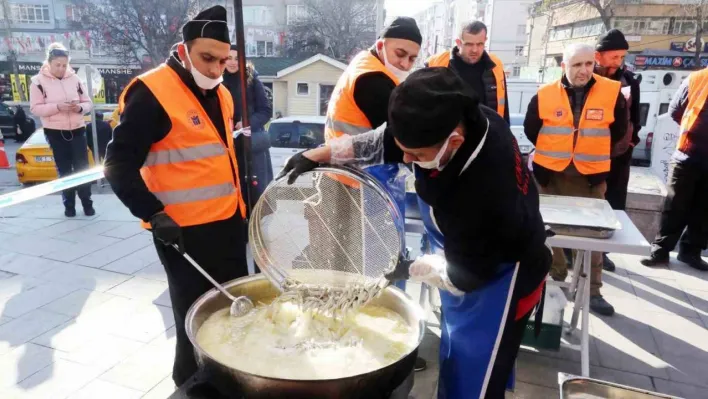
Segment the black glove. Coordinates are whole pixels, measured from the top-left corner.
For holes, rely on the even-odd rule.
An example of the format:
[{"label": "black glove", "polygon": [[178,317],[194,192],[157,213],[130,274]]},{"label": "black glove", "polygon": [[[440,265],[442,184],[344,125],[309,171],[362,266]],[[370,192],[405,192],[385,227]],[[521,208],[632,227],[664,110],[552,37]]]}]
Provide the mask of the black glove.
[{"label": "black glove", "polygon": [[149,221],[151,225],[151,229],[155,238],[156,238],[168,246],[175,244],[177,244],[180,253],[184,255],[184,243],[181,228],[171,217],[164,212],[159,212],[151,217]]},{"label": "black glove", "polygon": [[287,182],[292,185],[296,179],[302,174],[311,170],[319,166],[319,163],[311,160],[303,155],[306,150],[296,154],[289,158],[283,169],[276,178],[276,180],[281,178],[289,174]]},{"label": "black glove", "polygon": [[394,270],[384,276],[388,281],[393,282],[404,280],[408,280],[410,277],[409,270],[410,266],[413,262],[413,260],[401,256]]}]

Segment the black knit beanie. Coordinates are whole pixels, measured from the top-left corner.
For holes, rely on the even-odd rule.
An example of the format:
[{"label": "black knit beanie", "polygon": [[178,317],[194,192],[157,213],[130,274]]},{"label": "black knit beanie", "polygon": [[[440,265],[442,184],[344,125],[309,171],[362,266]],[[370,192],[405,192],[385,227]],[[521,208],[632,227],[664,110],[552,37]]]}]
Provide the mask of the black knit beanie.
[{"label": "black knit beanie", "polygon": [[611,29],[600,37],[596,45],[596,51],[603,52],[603,51],[622,50],[628,50],[629,46],[622,32],[616,29]]},{"label": "black knit beanie", "polygon": [[421,45],[422,41],[422,37],[419,29],[414,19],[409,17],[398,17],[392,21],[389,25],[385,27],[380,37],[383,38],[392,38],[409,40]]}]

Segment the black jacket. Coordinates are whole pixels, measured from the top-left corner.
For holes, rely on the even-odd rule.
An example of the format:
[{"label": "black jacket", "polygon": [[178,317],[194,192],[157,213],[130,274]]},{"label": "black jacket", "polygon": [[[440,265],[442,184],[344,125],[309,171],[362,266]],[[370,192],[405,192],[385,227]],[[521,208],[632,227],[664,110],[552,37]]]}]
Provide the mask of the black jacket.
[{"label": "black jacket", "polygon": [[[97,145],[99,153],[99,159],[105,159],[106,153],[106,148],[108,144],[112,137],[112,129],[109,123],[103,120],[96,120],[97,135],[98,141]],[[86,131],[87,143],[92,152],[94,150],[93,143],[93,135],[92,124],[88,123],[86,126]]]},{"label": "black jacket", "polygon": [[[540,118],[539,113],[538,96],[536,93],[529,102],[528,108],[524,122],[524,130],[528,139],[535,145],[543,122]],[[618,95],[614,111],[614,122],[610,125],[611,145],[622,139],[626,131],[627,126],[626,107],[626,103],[623,95],[620,91]],[[534,163],[533,168],[534,175],[540,185],[545,186],[549,183],[552,173],[557,173]],[[600,174],[587,175],[590,185],[596,185],[605,181],[608,173],[598,173]],[[573,104],[572,98],[575,92],[570,86],[564,74],[561,81],[566,90],[571,104]],[[593,78],[585,85],[583,104],[584,104],[590,89],[595,83],[595,79]],[[576,127],[579,122],[580,121],[576,121]]]},{"label": "black jacket", "polygon": [[[247,103],[249,115],[249,121],[252,132],[256,132],[263,131],[265,124],[272,118],[272,107],[266,96],[264,87],[258,76],[257,71],[249,64],[247,67]],[[238,122],[242,119],[241,88],[240,78],[238,73],[233,74],[225,72],[223,77],[224,79],[223,85],[229,90],[232,95],[234,106],[234,121]]]},{"label": "black jacket", "polygon": [[[129,209],[133,215],[145,221],[158,212],[164,210],[164,205],[149,191],[140,174],[140,170],[152,145],[166,137],[172,126],[168,114],[149,89],[142,81],[138,80],[129,87],[125,95],[125,106],[120,116],[120,122],[113,131],[113,138],[107,148],[104,169],[105,176],[117,196]],[[196,97],[206,112],[224,142],[232,139],[232,133],[226,131],[216,88],[202,93],[188,71],[184,69],[175,51],[165,63],[176,72],[185,85]],[[235,182],[237,180],[235,170],[232,168]]]},{"label": "black jacket", "polygon": [[[480,98],[480,103],[485,105],[491,109],[496,110],[498,105],[497,96],[497,85],[493,70],[496,66],[485,50],[478,64],[471,65],[465,62],[459,55],[459,49],[455,46],[451,52],[449,68],[455,71],[473,90]],[[508,94],[506,79],[504,77],[505,97],[505,101],[506,105],[503,118],[510,125]]]},{"label": "black jacket", "polygon": [[[432,207],[437,224],[445,238],[444,250],[448,265],[448,273],[453,285],[468,292],[478,288],[493,279],[501,263],[521,262],[517,282],[517,292],[522,298],[537,288],[548,272],[551,262],[551,253],[545,246],[545,230],[539,208],[539,194],[531,176],[522,158],[516,141],[507,124],[494,110],[480,105],[480,114],[469,118],[465,126],[473,126],[472,130],[466,132],[464,144],[441,172],[416,169],[416,190],[422,199]],[[395,144],[391,135],[386,133],[384,149],[386,162],[401,162],[402,153]],[[489,121],[489,129],[483,146],[477,157],[463,173],[462,168],[481,140],[486,127],[485,116]]]}]

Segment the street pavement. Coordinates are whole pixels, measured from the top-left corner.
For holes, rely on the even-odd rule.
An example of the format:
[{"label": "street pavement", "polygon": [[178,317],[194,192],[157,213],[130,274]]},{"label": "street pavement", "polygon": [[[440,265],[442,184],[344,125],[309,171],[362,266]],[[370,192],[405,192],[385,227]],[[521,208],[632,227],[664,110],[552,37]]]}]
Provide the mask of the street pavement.
[{"label": "street pavement", "polygon": [[[0,210],[0,398],[166,398],[175,389],[170,376],[174,350],[174,324],[164,271],[155,253],[149,233],[144,231],[113,194],[94,195],[97,216],[65,219],[59,195],[54,195]],[[669,268],[647,268],[639,265],[639,257],[610,254],[617,265],[616,273],[605,273],[603,295],[617,308],[617,315],[609,318],[590,315],[591,377],[687,398],[708,398],[706,367],[708,363],[708,276],[675,261],[675,253]],[[579,353],[567,348],[555,352],[524,349],[518,357],[516,390],[509,398],[558,398],[557,372],[580,374]],[[412,399],[433,398],[437,382],[437,361],[440,330],[437,314],[429,312],[428,330],[420,352],[429,362],[429,370],[417,374]],[[409,234],[408,245],[415,248],[420,237]],[[409,293],[417,299],[417,284],[409,284]],[[571,305],[565,311],[566,320],[570,319]],[[565,337],[573,344],[577,337]],[[7,190],[19,188],[8,183]]]}]

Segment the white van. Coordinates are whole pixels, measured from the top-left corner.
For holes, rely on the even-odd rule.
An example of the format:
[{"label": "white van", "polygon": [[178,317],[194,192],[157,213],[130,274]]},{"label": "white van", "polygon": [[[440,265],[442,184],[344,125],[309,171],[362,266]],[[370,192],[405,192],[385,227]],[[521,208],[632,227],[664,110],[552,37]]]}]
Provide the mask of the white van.
[{"label": "white van", "polygon": [[277,175],[284,166],[288,158],[297,153],[306,149],[316,148],[324,143],[324,134],[325,116],[290,116],[272,120],[268,128],[268,132],[271,144],[270,153],[274,175]]}]

